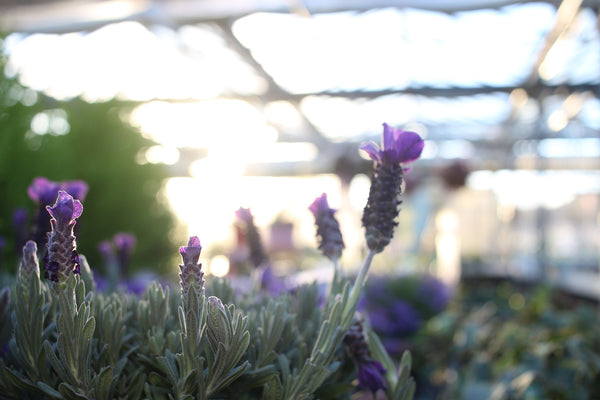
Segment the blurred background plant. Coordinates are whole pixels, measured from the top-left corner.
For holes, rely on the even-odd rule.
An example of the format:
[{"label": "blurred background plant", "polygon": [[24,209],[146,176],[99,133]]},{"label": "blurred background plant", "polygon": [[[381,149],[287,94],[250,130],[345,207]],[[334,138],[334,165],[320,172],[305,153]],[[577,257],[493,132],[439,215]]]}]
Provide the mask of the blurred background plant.
[{"label": "blurred background plant", "polygon": [[[150,266],[159,273],[172,269],[167,264],[174,259],[169,250],[187,233],[178,233],[175,220],[162,191],[167,172],[164,164],[138,163],[135,159],[143,149],[154,144],[122,120],[136,104],[115,99],[100,103],[89,103],[77,98],[67,101],[59,101],[22,86],[17,80],[0,73],[0,206],[0,235],[5,241],[5,250],[2,254],[2,270],[15,271],[24,237],[31,235],[37,206],[27,195],[27,189],[37,177],[43,176],[51,181],[82,180],[89,185],[89,195],[84,201],[86,210],[79,227],[79,250],[86,255],[93,266],[102,267],[102,259],[97,248],[101,241],[121,231],[134,232],[138,237],[136,256],[130,260],[132,270]],[[6,58],[0,54],[0,71],[4,70]]]},{"label": "blurred background plant", "polygon": [[411,338],[433,317],[443,311],[450,300],[451,294],[451,289],[441,281],[433,276],[421,274],[413,274],[395,277],[389,276],[373,276],[368,283],[359,309],[364,313],[372,328],[381,338],[388,352],[393,355],[399,357],[406,348]]},{"label": "blurred background plant", "polygon": [[426,400],[461,399],[468,400],[491,399],[503,400],[532,399],[580,400],[600,398],[600,387],[598,378],[600,371],[600,327],[596,303],[584,298],[579,298],[557,288],[538,284],[479,278],[464,280],[447,309],[425,323],[419,331],[406,342],[406,346],[414,356],[414,374],[418,389],[415,399]]}]

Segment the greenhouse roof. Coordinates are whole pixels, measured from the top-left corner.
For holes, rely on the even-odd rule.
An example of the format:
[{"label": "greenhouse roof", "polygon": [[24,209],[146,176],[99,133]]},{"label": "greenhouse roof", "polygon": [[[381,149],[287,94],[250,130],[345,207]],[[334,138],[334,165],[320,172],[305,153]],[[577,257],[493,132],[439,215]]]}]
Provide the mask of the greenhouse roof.
[{"label": "greenhouse roof", "polygon": [[[181,175],[189,163],[214,144],[258,142],[264,153],[253,155],[253,174],[328,171],[348,153],[349,145],[380,136],[382,122],[417,130],[430,142],[428,159],[469,158],[486,168],[504,168],[516,158],[548,147],[548,140],[568,139],[569,146],[555,146],[546,157],[559,159],[557,168],[597,168],[600,144],[596,142],[600,128],[600,36],[598,26],[599,1],[495,1],[491,0],[313,1],[244,0],[223,2],[216,0],[145,1],[21,2],[5,0],[0,7],[0,26],[11,33],[3,44],[9,59],[6,74],[18,76],[25,85],[60,99],[80,96],[89,101],[103,101],[114,97],[143,102],[131,119],[165,148],[177,150]],[[597,149],[586,164],[574,149],[590,146]]]}]

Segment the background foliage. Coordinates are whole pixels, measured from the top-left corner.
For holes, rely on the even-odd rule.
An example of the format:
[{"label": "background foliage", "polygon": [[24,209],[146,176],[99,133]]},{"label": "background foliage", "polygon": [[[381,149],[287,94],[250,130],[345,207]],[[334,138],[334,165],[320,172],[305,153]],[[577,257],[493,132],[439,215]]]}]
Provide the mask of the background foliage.
[{"label": "background foliage", "polygon": [[596,303],[545,285],[490,279],[463,280],[458,292],[446,311],[433,318],[413,337],[409,347],[414,357],[414,371],[418,390],[415,399],[462,399],[466,400],[493,399],[499,400],[552,399],[560,400],[597,399],[600,395],[600,328]]},{"label": "background foliage", "polygon": [[[175,232],[175,221],[166,202],[158,196],[168,172],[162,164],[138,164],[135,159],[140,150],[155,143],[143,137],[123,119],[136,104],[113,100],[102,103],[88,103],[80,99],[58,101],[23,87],[16,79],[7,78],[4,73],[0,73],[0,235],[7,240],[3,269],[14,271],[16,266],[14,237],[12,225],[12,213],[16,207],[28,208],[30,221],[37,205],[27,197],[27,188],[36,176],[44,176],[53,181],[80,179],[88,183],[89,191],[84,204],[84,212],[79,222],[78,249],[87,256],[93,267],[100,267],[101,259],[96,248],[99,241],[112,237],[118,230],[134,233],[138,239],[131,267],[145,267],[150,265],[162,272],[168,268],[173,271],[171,250],[185,240]],[[51,122],[47,133],[42,135],[32,132],[31,123],[36,114],[46,112],[65,116],[69,126],[68,132],[62,135],[61,126],[53,131]],[[0,71],[4,71],[6,59],[0,58]]]}]

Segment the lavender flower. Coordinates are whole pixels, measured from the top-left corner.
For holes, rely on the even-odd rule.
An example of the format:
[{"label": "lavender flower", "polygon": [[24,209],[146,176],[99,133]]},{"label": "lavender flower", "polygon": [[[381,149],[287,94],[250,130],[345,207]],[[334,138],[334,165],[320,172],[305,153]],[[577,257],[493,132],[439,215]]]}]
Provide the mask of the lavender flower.
[{"label": "lavender flower", "polygon": [[59,183],[51,181],[44,177],[36,177],[33,182],[28,188],[27,192],[30,198],[35,202],[41,205],[48,205],[53,203],[57,197],[58,193],[61,188]]},{"label": "lavender flower", "polygon": [[22,258],[19,265],[19,276],[24,278],[35,274],[39,277],[39,263],[37,255],[37,246],[35,242],[30,240],[24,245],[22,252]]},{"label": "lavender flower", "polygon": [[253,265],[257,267],[268,263],[268,258],[263,247],[259,231],[254,223],[254,218],[249,208],[240,208],[235,213],[237,217],[243,224],[243,232],[249,248],[250,254],[250,259]]},{"label": "lavender flower", "polygon": [[115,254],[114,249],[112,243],[108,240],[104,240],[100,242],[99,241],[97,248],[104,260],[106,265],[108,265],[114,262],[115,258]]},{"label": "lavender flower", "polygon": [[130,233],[120,232],[114,236],[113,241],[115,246],[118,263],[120,270],[124,274],[128,267],[130,262],[131,256],[136,245],[136,236]]},{"label": "lavender flower", "polygon": [[48,253],[46,257],[45,270],[45,277],[54,282],[63,282],[70,272],[79,274],[79,258],[76,248],[75,237],[73,231],[77,218],[82,215],[83,207],[80,201],[76,200],[66,192],[61,190],[58,194],[55,204],[46,208],[51,217],[51,231],[48,235]]},{"label": "lavender flower", "polygon": [[371,184],[368,200],[363,212],[362,223],[366,230],[366,237],[368,248],[377,253],[382,251],[392,239],[394,230],[397,225],[396,218],[399,213],[402,177],[406,169],[403,164],[412,162],[419,158],[424,146],[424,141],[417,133],[393,128],[384,123],[384,129],[381,149],[377,144],[371,142],[361,146],[362,150],[366,151],[375,162],[375,169]]},{"label": "lavender flower", "polygon": [[199,238],[196,236],[192,236],[189,240],[188,245],[180,247],[180,253],[184,264],[179,265],[181,271],[180,276],[181,281],[182,295],[186,296],[189,290],[193,287],[199,293],[204,285],[204,278],[203,280],[204,273],[201,269],[201,264],[199,264],[199,257],[202,249]]},{"label": "lavender flower", "polygon": [[47,234],[51,229],[49,220],[45,210],[46,206],[53,204],[61,190],[67,192],[75,199],[83,202],[88,191],[88,186],[84,181],[78,180],[59,182],[53,182],[44,177],[36,177],[28,188],[27,192],[30,198],[38,204],[39,208],[35,219],[34,238],[39,247],[46,244]]},{"label": "lavender flower", "polygon": [[285,281],[274,273],[272,266],[268,265],[263,269],[261,277],[261,288],[270,294],[276,296],[284,292],[288,289]]},{"label": "lavender flower", "polygon": [[432,276],[424,276],[420,284],[418,291],[419,300],[428,305],[428,306],[433,313],[441,312],[449,303],[451,296],[451,290],[446,284],[439,279]]},{"label": "lavender flower", "polygon": [[357,368],[357,378],[361,387],[370,389],[374,393],[381,389],[386,390],[386,384],[385,375],[386,371],[380,362],[372,359],[364,336],[362,324],[360,320],[356,320],[346,334],[343,340],[346,347]]},{"label": "lavender flower", "polygon": [[369,321],[373,329],[377,332],[385,336],[403,336],[416,331],[421,327],[423,321],[420,314],[409,302],[398,299],[389,304],[384,307],[374,307],[369,311],[368,316]]},{"label": "lavender flower", "polygon": [[339,224],[334,215],[336,211],[329,207],[326,193],[323,193],[321,196],[317,197],[309,207],[314,216],[317,229],[317,234],[319,245],[318,247],[326,257],[334,261],[340,258],[344,248],[344,244]]}]

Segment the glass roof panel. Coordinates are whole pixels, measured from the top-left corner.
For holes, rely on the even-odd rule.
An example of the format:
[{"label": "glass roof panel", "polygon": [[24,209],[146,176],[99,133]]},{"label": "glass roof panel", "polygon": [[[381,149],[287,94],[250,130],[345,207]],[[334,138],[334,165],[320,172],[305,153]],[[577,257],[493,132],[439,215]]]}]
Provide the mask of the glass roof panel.
[{"label": "glass roof panel", "polygon": [[178,32],[164,26],[154,26],[151,30],[136,22],[124,22],[108,25],[89,33],[51,34],[34,34],[29,36],[13,35],[12,40],[7,40],[10,59],[9,71],[18,75],[22,83],[36,90],[41,90],[54,97],[62,99],[83,95],[87,100],[105,100],[116,96],[136,100],[165,99],[200,99],[211,98],[227,92],[260,94],[266,87],[265,82],[233,51],[227,48],[222,37],[213,25],[184,26]]},{"label": "glass roof panel", "polygon": [[361,13],[340,13],[315,15],[311,18],[288,14],[256,13],[240,19],[233,26],[234,34],[284,89],[294,93],[330,91],[376,90],[386,88],[403,88],[411,86],[431,86],[436,87],[489,85],[496,86],[517,84],[528,76],[545,35],[552,27],[555,10],[551,5],[534,3],[500,10],[481,10],[454,14],[412,9],[382,9]]},{"label": "glass roof panel", "polygon": [[328,138],[335,141],[352,140],[360,140],[365,137],[373,135],[373,129],[384,121],[392,125],[405,126],[415,122],[429,127],[453,125],[462,127],[466,125],[479,127],[478,129],[462,130],[458,132],[437,128],[434,135],[431,131],[429,137],[463,137],[469,139],[491,136],[489,126],[499,124],[510,116],[511,106],[506,93],[494,93],[485,95],[465,96],[451,99],[409,95],[396,95],[386,96],[371,100],[362,99],[354,100],[339,97],[311,96],[305,98],[301,104],[302,110],[309,120]]}]

